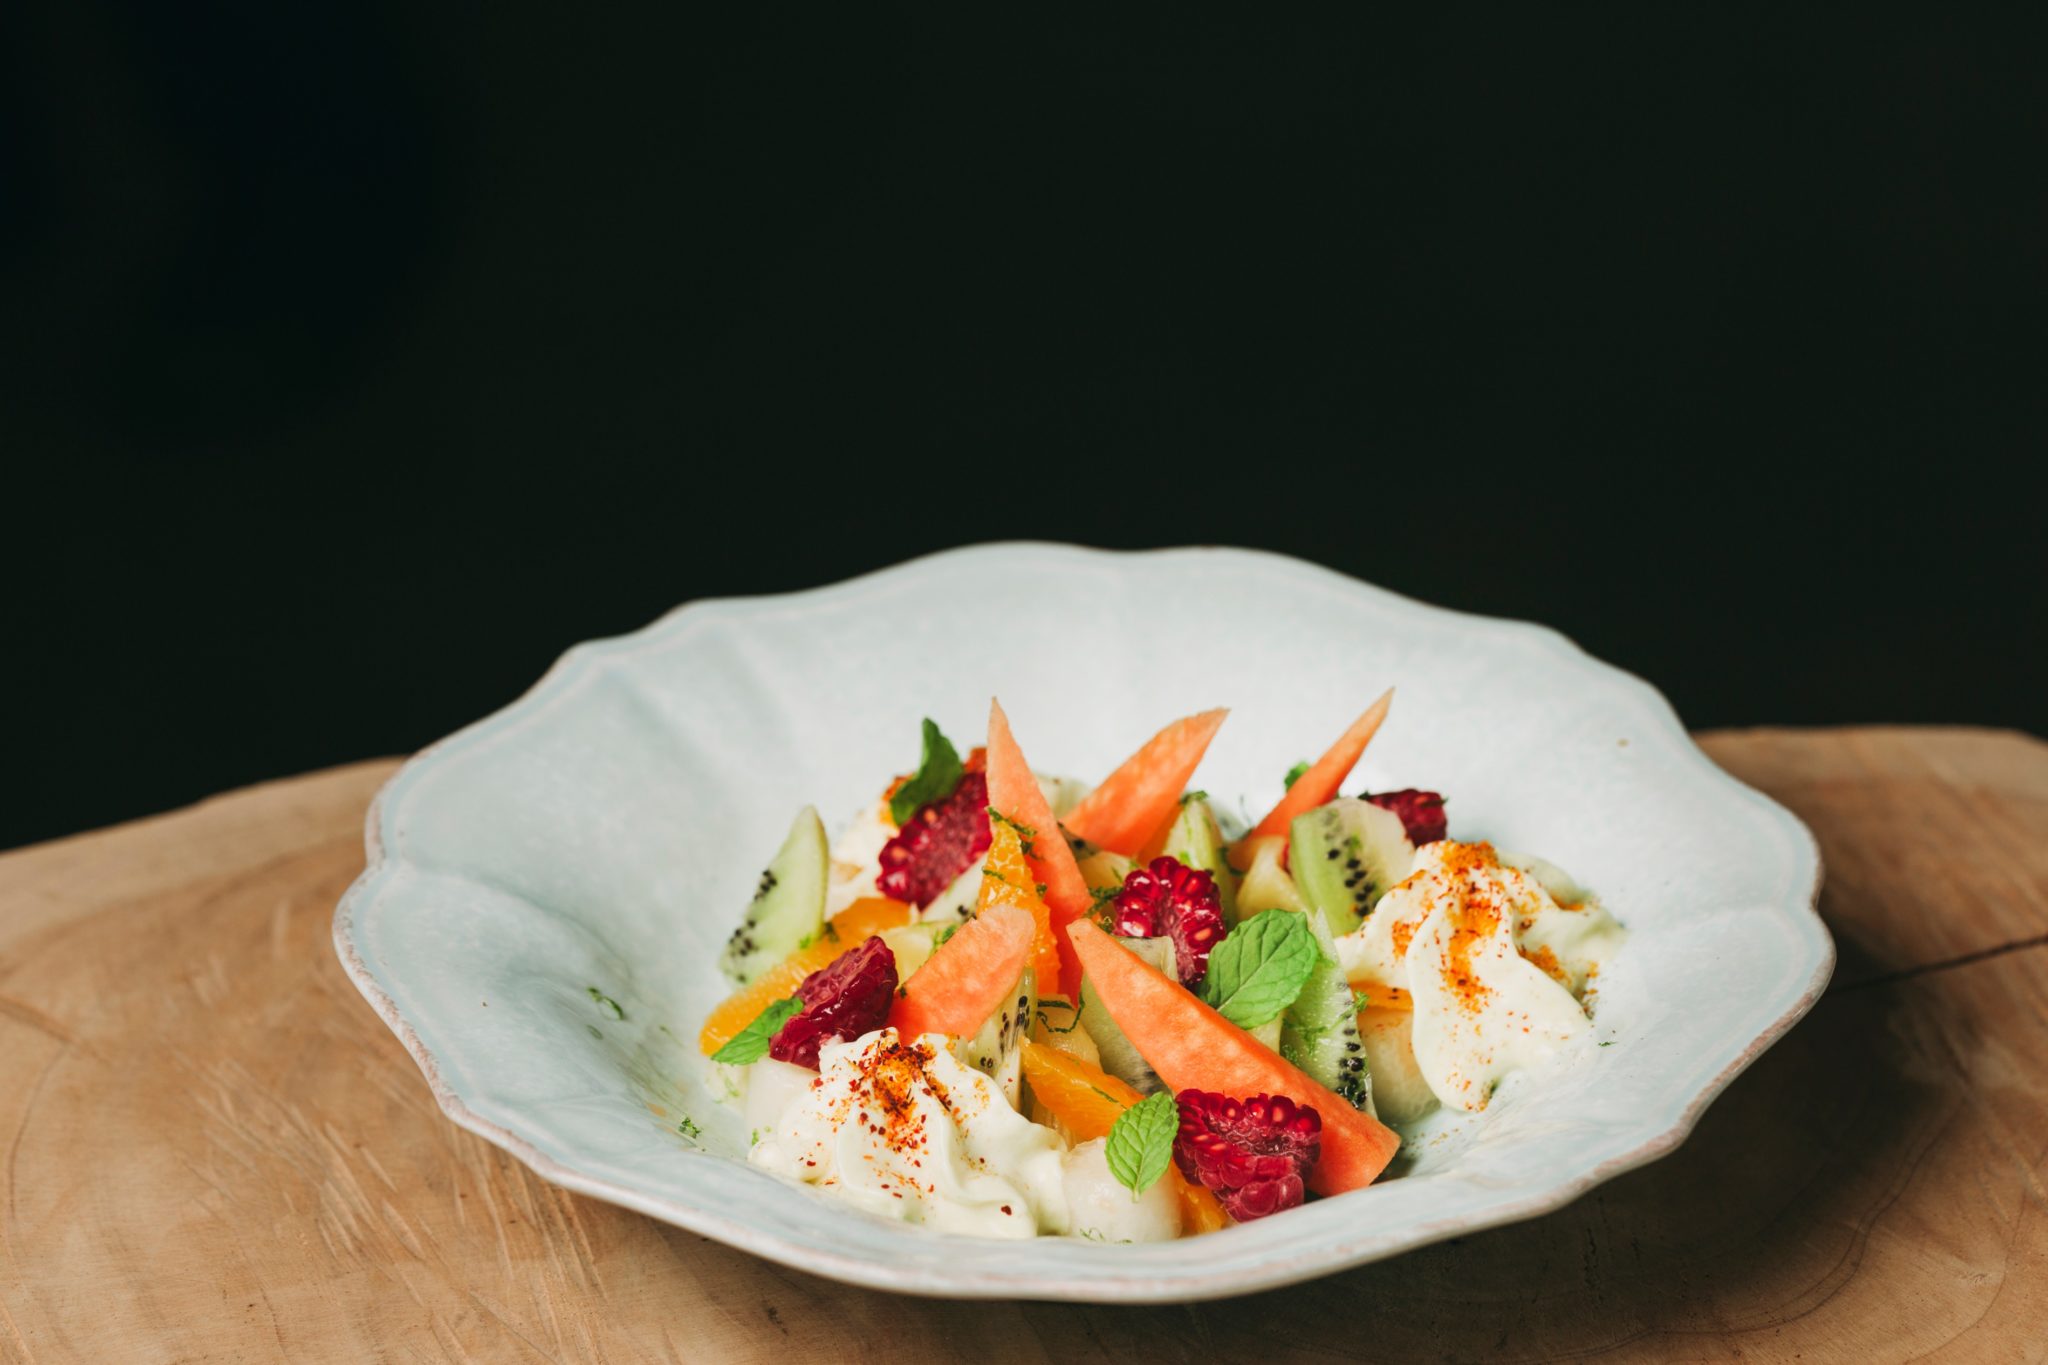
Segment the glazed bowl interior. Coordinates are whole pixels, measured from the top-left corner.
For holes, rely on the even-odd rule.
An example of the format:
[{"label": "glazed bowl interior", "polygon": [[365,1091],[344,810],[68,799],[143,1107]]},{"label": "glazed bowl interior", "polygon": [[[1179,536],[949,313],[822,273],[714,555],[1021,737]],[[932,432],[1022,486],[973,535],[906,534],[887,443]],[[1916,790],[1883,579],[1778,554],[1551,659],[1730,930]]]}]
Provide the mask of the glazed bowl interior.
[{"label": "glazed bowl interior", "polygon": [[[564,1183],[786,1263],[858,1283],[928,1294],[1134,1300],[1209,1298],[1296,1280],[1549,1208],[1681,1141],[1707,1100],[1809,1005],[1826,979],[1833,951],[1812,910],[1819,860],[1801,824],[1706,761],[1655,692],[1540,628],[1438,611],[1294,561],[1245,551],[1185,550],[1129,555],[1012,544],[952,552],[813,593],[692,604],[633,636],[576,648],[521,702],[423,753],[393,781],[370,816],[371,866],[337,914],[337,943],[352,976],[417,1057],[448,1114]],[[1258,811],[1278,794],[1288,764],[1316,752],[1385,686],[1398,694],[1351,787],[1427,786],[1448,794],[1452,834],[1546,856],[1593,888],[1633,934],[1601,979],[1595,1022],[1605,1045],[1552,1072],[1510,1080],[1481,1115],[1442,1115],[1409,1133],[1393,1180],[1210,1237],[1139,1247],[1050,1238],[1019,1244],[946,1237],[851,1211],[747,1166],[742,1121],[710,1098],[693,1040],[701,1018],[728,990],[713,965],[764,861],[804,803],[841,822],[915,760],[920,717],[971,743],[998,695],[1036,768],[1096,778],[1169,718],[1219,704],[1233,709],[1197,780],[1222,804]]]}]

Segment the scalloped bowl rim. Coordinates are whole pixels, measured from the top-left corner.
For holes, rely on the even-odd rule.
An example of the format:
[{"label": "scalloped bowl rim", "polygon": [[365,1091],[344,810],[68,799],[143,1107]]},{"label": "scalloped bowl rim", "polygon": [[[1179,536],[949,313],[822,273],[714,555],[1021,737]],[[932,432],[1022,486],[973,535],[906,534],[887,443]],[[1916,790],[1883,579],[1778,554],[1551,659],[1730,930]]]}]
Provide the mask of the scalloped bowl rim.
[{"label": "scalloped bowl rim", "polygon": [[[1027,1298],[1092,1302],[1161,1303],[1232,1297],[1316,1278],[1444,1239],[1530,1219],[1559,1209],[1605,1181],[1667,1155],[1684,1141],[1714,1099],[1818,1002],[1834,970],[1836,949],[1816,907],[1824,874],[1818,845],[1804,823],[1783,806],[1733,777],[1700,750],[1662,694],[1645,680],[1592,656],[1557,630],[1533,623],[1462,612],[1425,603],[1304,561],[1272,552],[1217,546],[1115,552],[1052,542],[1004,541],[939,551],[827,585],[793,592],[694,600],[674,608],[640,630],[572,645],[519,699],[415,753],[378,791],[365,815],[366,866],[336,907],[332,937],[345,973],[418,1065],[439,1107],[451,1121],[512,1155],[542,1178],[567,1189],[648,1215],[778,1263],[866,1288],[944,1298]],[[829,601],[962,559],[1012,555],[1132,560],[1191,555],[1231,555],[1371,596],[1394,609],[1453,619],[1476,631],[1519,634],[1636,697],[1638,718],[1658,725],[1702,775],[1733,797],[1765,808],[1801,846],[1795,861],[1811,866],[1803,885],[1787,886],[1773,908],[1796,919],[1814,963],[1799,993],[1724,1067],[1696,1090],[1675,1121],[1618,1155],[1522,1197],[1498,1201],[1479,1213],[1410,1224],[1398,1234],[1311,1246],[1294,1257],[1270,1258],[1251,1270],[1208,1271],[1196,1266],[1170,1276],[1106,1276],[1098,1263],[1061,1275],[936,1274],[797,1243],[749,1224],[602,1177],[546,1153],[520,1133],[475,1112],[365,961],[357,943],[359,918],[403,861],[387,854],[395,813],[418,778],[487,737],[502,736],[594,664],[655,642],[695,616],[776,604]],[[820,1205],[820,1218],[840,1212]]]}]

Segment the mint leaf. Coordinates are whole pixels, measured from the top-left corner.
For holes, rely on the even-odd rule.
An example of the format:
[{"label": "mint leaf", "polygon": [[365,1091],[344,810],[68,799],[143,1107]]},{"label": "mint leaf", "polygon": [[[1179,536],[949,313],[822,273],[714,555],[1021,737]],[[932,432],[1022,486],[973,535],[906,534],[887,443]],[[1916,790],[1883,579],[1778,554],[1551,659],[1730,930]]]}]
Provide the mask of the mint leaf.
[{"label": "mint leaf", "polygon": [[1365,991],[1354,987],[1352,991],[1352,1009],[1354,1014],[1364,1011],[1370,1007],[1371,996]]},{"label": "mint leaf", "polygon": [[923,721],[922,757],[918,770],[890,799],[891,816],[899,828],[911,819],[922,806],[951,796],[964,773],[964,768],[955,748],[933,721],[926,717]]},{"label": "mint leaf", "polygon": [[587,991],[594,1003],[614,1020],[624,1020],[626,1016],[619,1003],[594,986],[588,986]]},{"label": "mint leaf", "polygon": [[713,1054],[712,1061],[733,1065],[745,1065],[758,1061],[768,1053],[770,1042],[786,1021],[802,1009],[800,997],[793,995],[768,1006],[739,1034]]},{"label": "mint leaf", "polygon": [[1321,960],[1320,947],[1303,914],[1296,911],[1273,909],[1254,915],[1229,932],[1212,952],[1204,985],[1205,999],[1229,1021],[1247,1030],[1276,1018],[1296,999]]},{"label": "mint leaf", "polygon": [[1290,788],[1311,769],[1311,765],[1306,759],[1298,762],[1289,769],[1284,780],[1286,788]]},{"label": "mint leaf", "polygon": [[1108,1134],[1105,1155],[1111,1174],[1133,1193],[1134,1200],[1163,1175],[1172,1157],[1173,1144],[1179,1128],[1179,1110],[1173,1096],[1161,1091],[1132,1106],[1119,1115]]}]

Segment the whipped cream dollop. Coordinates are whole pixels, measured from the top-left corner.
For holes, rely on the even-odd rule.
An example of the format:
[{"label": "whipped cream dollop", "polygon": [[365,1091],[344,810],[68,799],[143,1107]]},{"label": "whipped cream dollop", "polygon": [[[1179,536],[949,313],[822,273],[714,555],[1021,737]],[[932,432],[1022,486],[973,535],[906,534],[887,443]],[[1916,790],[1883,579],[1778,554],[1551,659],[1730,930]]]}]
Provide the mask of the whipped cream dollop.
[{"label": "whipped cream dollop", "polygon": [[797,1094],[749,1152],[749,1161],[762,1168],[818,1187],[838,1199],[882,1216],[925,1224],[940,1230],[987,1237],[1023,1238],[1068,1232],[1070,1218],[1063,1166],[1066,1149],[1057,1134],[1018,1113],[988,1076],[962,1063],[942,1034],[904,1039],[888,1027],[821,1049],[818,1079]]},{"label": "whipped cream dollop", "polygon": [[1336,942],[1348,978],[1371,994],[1413,1005],[1410,1045],[1419,1074],[1440,1102],[1469,1111],[1482,1110],[1504,1076],[1586,1043],[1593,1030],[1583,1004],[1600,967],[1622,944],[1627,932],[1562,871],[1540,860],[1499,855],[1489,844],[1444,840],[1421,847],[1410,875],[1387,892],[1360,928]]},{"label": "whipped cream dollop", "polygon": [[858,899],[878,896],[879,856],[882,849],[897,832],[889,819],[886,799],[877,799],[858,814],[831,844],[826,906],[827,917],[837,914]]}]

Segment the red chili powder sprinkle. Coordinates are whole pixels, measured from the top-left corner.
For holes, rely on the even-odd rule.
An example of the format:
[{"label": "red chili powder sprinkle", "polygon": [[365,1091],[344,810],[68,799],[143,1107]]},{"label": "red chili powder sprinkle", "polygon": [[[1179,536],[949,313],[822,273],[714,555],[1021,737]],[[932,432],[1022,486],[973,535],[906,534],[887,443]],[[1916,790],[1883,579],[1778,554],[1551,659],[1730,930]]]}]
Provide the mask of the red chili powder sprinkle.
[{"label": "red chili powder sprinkle", "polygon": [[1500,907],[1492,895],[1480,893],[1475,889],[1450,917],[1452,931],[1443,971],[1444,985],[1467,1013],[1478,1014],[1494,991],[1479,980],[1473,969],[1472,956],[1475,946],[1495,931],[1501,920]]}]

